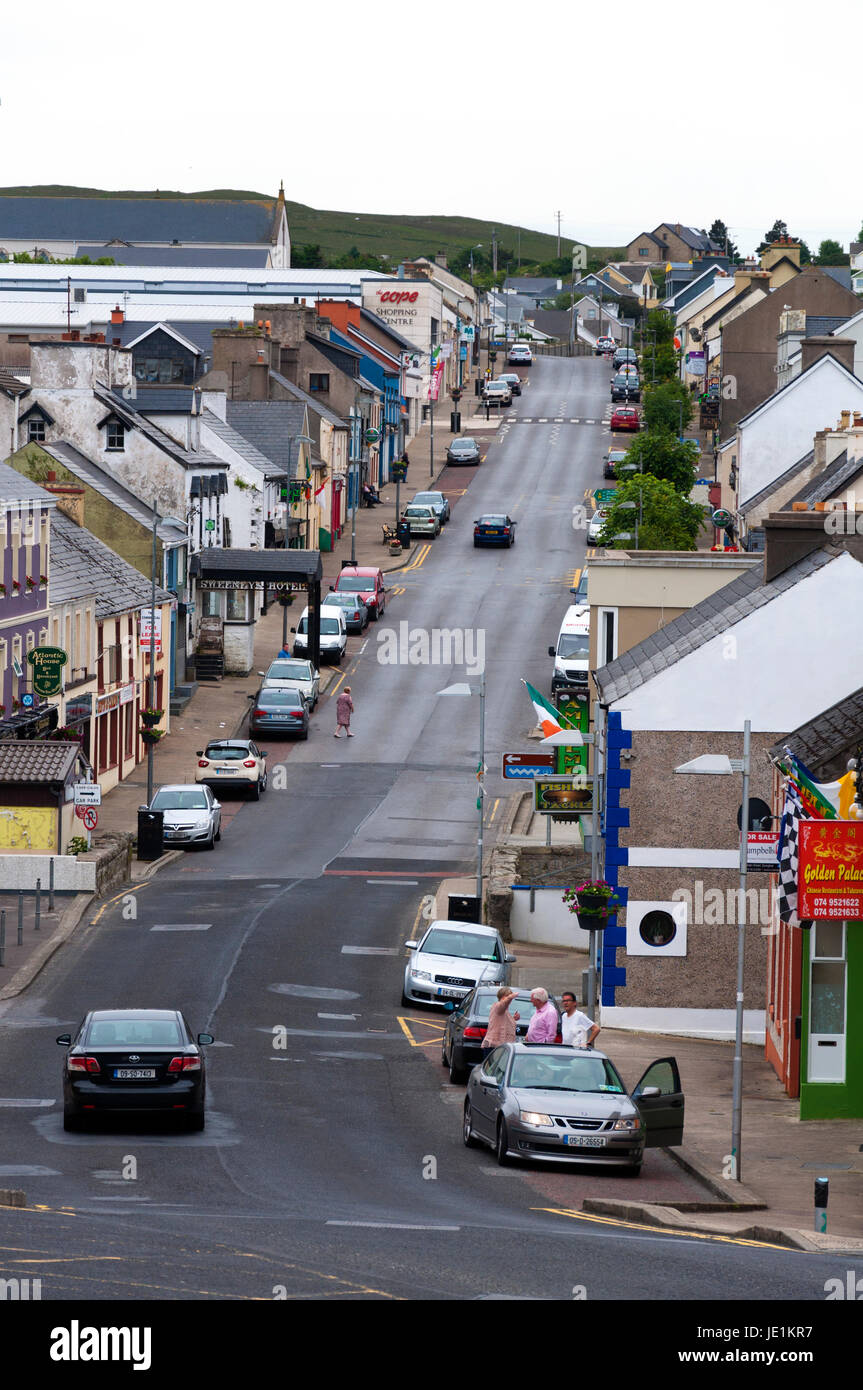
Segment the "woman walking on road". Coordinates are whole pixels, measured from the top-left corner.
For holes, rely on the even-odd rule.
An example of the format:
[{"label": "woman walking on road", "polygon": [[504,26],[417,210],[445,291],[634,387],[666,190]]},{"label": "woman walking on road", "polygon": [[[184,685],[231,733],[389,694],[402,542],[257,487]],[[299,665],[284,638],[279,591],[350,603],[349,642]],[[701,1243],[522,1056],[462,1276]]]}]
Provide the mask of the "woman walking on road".
[{"label": "woman walking on road", "polygon": [[343,692],[338,696],[336,704],[337,720],[337,728],[334,735],[337,739],[343,727],[346,731],[347,737],[353,737],[350,727],[350,720],[354,707],[351,695],[351,688],[347,685]]}]

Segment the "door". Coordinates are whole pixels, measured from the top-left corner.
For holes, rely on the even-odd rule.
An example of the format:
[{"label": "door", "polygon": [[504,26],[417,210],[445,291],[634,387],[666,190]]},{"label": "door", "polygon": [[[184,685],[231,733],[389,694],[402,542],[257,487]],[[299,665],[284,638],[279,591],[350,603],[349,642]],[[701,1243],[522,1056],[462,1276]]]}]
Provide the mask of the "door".
[{"label": "door", "polygon": [[[678,1067],[675,1059],[671,1057],[656,1060],[649,1066],[632,1093],[632,1098],[641,1115],[646,1130],[645,1147],[667,1147],[678,1146],[683,1143],[684,1115],[684,1097],[682,1092]],[[660,1095],[644,1097],[641,1092],[649,1088],[658,1088]]]},{"label": "door", "polygon": [[483,1137],[491,1141],[496,1138],[496,1117],[500,1093],[498,1084],[482,1084],[486,1081],[498,1083],[502,1079],[505,1055],[504,1049],[498,1048],[492,1051],[474,1074],[478,1078],[471,1090],[471,1103],[473,1114],[473,1127]]},{"label": "door", "polygon": [[807,1081],[841,1083],[845,1081],[846,996],[845,922],[824,920],[814,922],[811,934],[809,1032],[807,1071]]}]

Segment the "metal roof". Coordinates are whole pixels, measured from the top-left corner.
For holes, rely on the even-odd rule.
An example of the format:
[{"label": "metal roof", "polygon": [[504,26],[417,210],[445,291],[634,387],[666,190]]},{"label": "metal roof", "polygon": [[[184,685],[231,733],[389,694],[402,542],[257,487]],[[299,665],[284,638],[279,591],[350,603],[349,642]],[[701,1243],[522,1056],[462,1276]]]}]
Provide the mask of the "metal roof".
[{"label": "metal roof", "polygon": [[267,458],[285,470],[289,477],[294,477],[300,453],[297,437],[305,432],[306,405],[299,401],[236,402],[228,401],[226,405],[227,423],[241,435],[252,443]]},{"label": "metal roof", "polygon": [[[51,538],[49,580],[49,595],[52,603],[72,601],[83,596],[94,595],[96,618],[109,617],[151,606],[151,580],[130,564],[84,527],[80,526],[58,509],[51,516]],[[173,595],[157,586],[156,603],[171,601]]]},{"label": "metal roof", "polygon": [[780,758],[784,755],[786,747],[799,757],[814,774],[843,775],[845,770],[844,765],[832,772],[830,764],[844,757],[863,740],[863,687],[837,703],[794,731],[769,750],[770,757]]},{"label": "metal roof", "polygon": [[[44,443],[39,447],[82,482],[93,487],[97,492],[148,529],[152,529],[153,512],[150,506],[130,490],[103,467],[87,457],[66,441]],[[184,529],[163,518],[157,522],[157,535],[164,545],[172,547],[185,543],[186,533]]]},{"label": "metal roof", "polygon": [[754,566],[600,669],[594,675],[601,702],[608,706],[643,685],[653,676],[674,665],[683,657],[698,649],[835,559],[837,554],[822,548],[808,555],[765,583],[761,566]]},{"label": "metal roof", "polygon": [[320,552],[286,548],[255,550],[209,548],[190,558],[190,573],[202,580],[235,580],[239,582],[297,583],[306,584],[322,578],[322,564]]},{"label": "metal roof", "polygon": [[46,739],[13,739],[0,740],[0,784],[8,783],[27,784],[65,783],[82,757],[81,745],[76,742],[63,742]]},{"label": "metal roof", "polygon": [[250,440],[240,433],[209,408],[204,409],[202,421],[203,426],[211,430],[236,453],[266,478],[287,476],[286,466],[275,462],[262,453]]},{"label": "metal roof", "polygon": [[112,253],[104,243],[117,238],[130,242],[196,242],[272,244],[277,200],[221,200],[206,198],[175,199],[158,197],[136,198],[0,195],[0,239],[66,240],[100,242],[104,256]]},{"label": "metal roof", "polygon": [[232,268],[247,267],[252,268],[267,267],[270,251],[269,246],[230,247],[160,246],[136,246],[126,247],[78,243],[76,250],[77,256],[88,256],[92,259],[110,257],[118,265],[124,266],[219,267]]}]

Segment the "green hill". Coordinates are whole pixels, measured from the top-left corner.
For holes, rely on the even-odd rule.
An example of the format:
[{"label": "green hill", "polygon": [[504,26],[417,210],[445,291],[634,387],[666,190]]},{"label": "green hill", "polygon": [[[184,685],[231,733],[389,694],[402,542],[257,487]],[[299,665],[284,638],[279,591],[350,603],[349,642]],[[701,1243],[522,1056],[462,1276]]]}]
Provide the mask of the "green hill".
[{"label": "green hill", "polygon": [[[320,210],[286,199],[292,245],[298,248],[307,244],[319,244],[325,258],[343,256],[355,248],[359,253],[388,258],[392,263],[441,252],[451,260],[460,251],[482,242],[485,253],[490,255],[493,229],[497,232],[498,246],[511,254],[514,272],[520,255],[521,265],[547,262],[557,257],[557,236],[518,226],[453,215],[412,216]],[[168,190],[149,191],[121,190],[109,191],[58,185],[0,188],[0,196],[172,199],[269,200],[274,196],[245,190],[212,190],[190,193]],[[621,258],[621,248],[587,248],[590,259]],[[567,257],[574,242],[561,237],[561,254]],[[499,258],[500,269],[505,268],[504,261]]]}]

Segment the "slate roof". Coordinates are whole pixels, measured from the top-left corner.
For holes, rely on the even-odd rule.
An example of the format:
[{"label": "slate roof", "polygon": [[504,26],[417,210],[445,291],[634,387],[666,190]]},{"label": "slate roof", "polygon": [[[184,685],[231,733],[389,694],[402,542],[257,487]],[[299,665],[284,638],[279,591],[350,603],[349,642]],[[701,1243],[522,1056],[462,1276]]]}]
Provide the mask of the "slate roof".
[{"label": "slate roof", "polygon": [[274,462],[263,454],[251,441],[241,434],[208,408],[204,409],[202,423],[228,445],[249,464],[266,478],[287,476],[286,468],[282,465]]},{"label": "slate roof", "polygon": [[112,255],[105,243],[116,238],[128,242],[197,242],[271,244],[277,200],[244,201],[238,200],[147,198],[91,198],[52,196],[0,196],[0,243],[7,239],[45,240],[56,239],[100,244],[104,255]]},{"label": "slate roof", "polygon": [[767,500],[773,493],[796,475],[814,462],[814,448],[810,450],[777,477],[772,480],[757,493],[739,504],[739,509],[744,516]]},{"label": "slate roof", "polygon": [[637,689],[655,675],[671,667],[683,657],[704,645],[835,559],[837,554],[822,548],[805,557],[765,584],[761,565],[752,567],[650,636],[595,673],[595,680],[602,704],[609,705]]},{"label": "slate roof", "polygon": [[[769,756],[781,759],[787,747],[803,761],[809,769],[817,775],[830,772],[830,764],[847,756],[863,737],[863,687],[801,726],[769,750]],[[833,775],[843,775],[846,768],[842,765]]]},{"label": "slate roof", "polygon": [[804,486],[799,493],[786,504],[783,510],[790,510],[793,502],[804,502],[811,507],[818,502],[825,502],[836,496],[863,472],[863,459],[848,459],[847,450],[843,450],[823,472]]},{"label": "slate roof", "polygon": [[4,368],[0,367],[0,390],[10,396],[20,396],[27,393],[30,389],[28,385]]},{"label": "slate roof", "polygon": [[25,740],[14,738],[0,741],[0,784],[6,783],[27,784],[65,783],[81,755],[80,743],[48,740]]},{"label": "slate roof", "polygon": [[349,428],[349,422],[340,417],[314,395],[308,393],[275,370],[270,370],[269,377],[292,395],[295,400],[303,403],[335,428]]},{"label": "slate roof", "polygon": [[[847,316],[806,315],[805,337],[834,335],[836,329],[847,323]],[[843,337],[842,333],[836,336]],[[850,288],[850,285],[845,287]]]},{"label": "slate roof", "polygon": [[0,464],[0,506],[10,502],[16,505],[24,501],[50,502],[52,506],[56,504],[56,497],[38,484],[20,474],[8,464]]},{"label": "slate roof", "polygon": [[254,402],[228,401],[226,408],[228,424],[251,443],[270,460],[284,469],[290,477],[295,477],[300,451],[296,438],[304,432],[305,406],[301,401],[276,401]]},{"label": "slate roof", "polygon": [[822,266],[821,269],[844,288],[852,290],[852,268],[849,266]]},{"label": "slate roof", "polygon": [[94,388],[94,395],[105,404],[108,409],[129,426],[139,429],[143,435],[182,466],[191,472],[223,471],[229,466],[215,455],[201,449],[194,451],[186,449],[144,415],[138,412],[120,394],[98,386]]},{"label": "slate roof", "polygon": [[[748,295],[759,289],[767,293],[763,282],[758,281],[745,286],[724,305],[703,321],[702,326],[702,332],[720,321]],[[731,279],[729,287],[735,282]]]},{"label": "slate roof", "polygon": [[109,325],[109,337],[119,337],[121,346],[127,346],[144,337],[154,330],[160,328],[171,329],[203,355],[212,358],[212,334],[214,329],[231,327],[232,321],[230,316],[226,314],[223,322],[161,321],[157,322],[128,320],[121,325]]},{"label": "slate roof", "polygon": [[[85,528],[78,525],[58,509],[51,515],[51,539],[49,581],[49,594],[52,603],[71,601],[84,595],[94,595],[96,618],[105,618],[149,606],[151,601],[151,581]],[[157,586],[156,603],[170,601],[173,595]]]},{"label": "slate roof", "polygon": [[87,256],[94,260],[106,257],[123,266],[164,267],[220,267],[233,268],[252,267],[256,268],[267,267],[270,252],[268,246],[254,247],[228,247],[162,246],[107,246],[103,244],[80,244],[76,247],[78,256]]},{"label": "slate roof", "polygon": [[[194,387],[182,387],[136,382],[136,392],[134,400],[135,410],[142,414],[157,413],[177,413],[184,414],[199,413],[194,409],[196,393]],[[111,393],[117,397],[121,404],[126,400],[121,391],[115,390]]]},{"label": "slate roof", "polygon": [[533,296],[552,297],[560,292],[557,283],[558,277],[520,277],[507,277],[504,282],[504,289],[513,290],[521,294]]},{"label": "slate roof", "polygon": [[219,578],[237,575],[251,581],[265,579],[270,583],[287,582],[305,583],[322,577],[322,564],[320,552],[315,550],[281,549],[247,550],[214,548],[205,549],[190,558],[190,573],[194,576]]},{"label": "slate roof", "polygon": [[[65,441],[45,443],[39,447],[82,482],[89,485],[123,511],[148,529],[152,528],[152,508],[105,469]],[[163,518],[157,524],[157,535],[166,545],[175,546],[185,540],[185,531]]]}]

